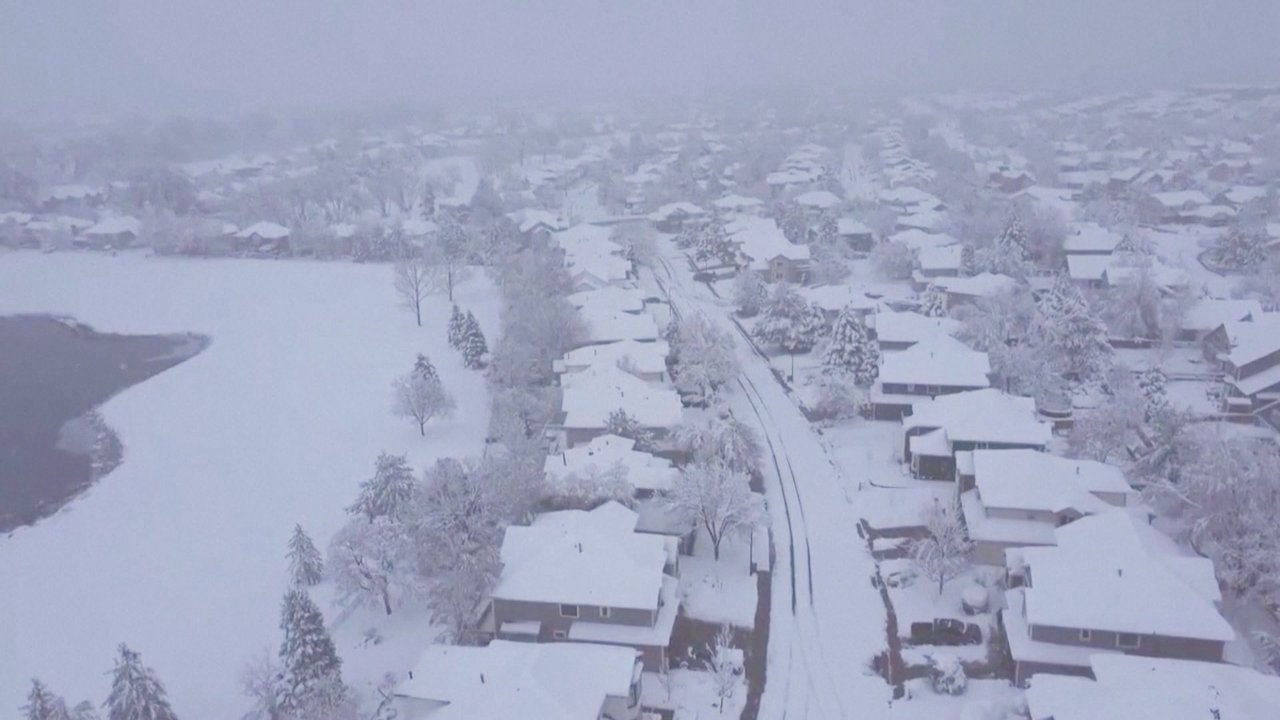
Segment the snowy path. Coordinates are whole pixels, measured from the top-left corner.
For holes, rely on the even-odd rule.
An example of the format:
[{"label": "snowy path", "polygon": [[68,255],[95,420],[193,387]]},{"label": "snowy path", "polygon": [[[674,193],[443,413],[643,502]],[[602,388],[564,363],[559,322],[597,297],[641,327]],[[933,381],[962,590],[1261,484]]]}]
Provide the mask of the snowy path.
[{"label": "snowy path", "polygon": [[[877,717],[875,708],[886,707],[891,689],[869,669],[871,658],[885,646],[885,614],[883,604],[870,579],[875,572],[874,562],[856,533],[858,496],[840,472],[804,417],[745,338],[738,342],[742,373],[729,401],[736,416],[756,426],[771,456],[766,462],[766,492],[771,512],[777,556],[773,578],[774,597],[766,688],[759,717],[828,719]],[[683,258],[670,247],[655,276],[677,312],[700,311],[732,333],[740,332],[727,316],[727,304],[713,297],[703,286],[692,283]]]}]

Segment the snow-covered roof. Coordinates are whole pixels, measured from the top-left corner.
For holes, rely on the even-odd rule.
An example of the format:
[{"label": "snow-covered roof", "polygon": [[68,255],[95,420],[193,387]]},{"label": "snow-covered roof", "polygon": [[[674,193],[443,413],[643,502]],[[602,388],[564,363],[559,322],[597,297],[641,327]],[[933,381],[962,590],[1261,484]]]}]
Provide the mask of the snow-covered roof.
[{"label": "snow-covered roof", "polygon": [[937,232],[945,225],[947,218],[947,213],[927,208],[899,217],[896,222],[896,226],[908,229],[918,229],[930,232]]},{"label": "snow-covered roof", "polygon": [[254,224],[242,229],[236,233],[236,237],[247,239],[256,236],[264,240],[276,240],[286,238],[290,236],[290,230],[286,227],[273,222],[263,221]]},{"label": "snow-covered roof", "polygon": [[645,297],[643,292],[636,288],[612,286],[580,291],[567,296],[566,300],[574,307],[579,309],[589,307],[597,311],[611,310],[612,311],[634,313],[643,311],[645,304]]},{"label": "snow-covered roof", "polygon": [[1204,205],[1185,211],[1181,215],[1185,218],[1191,218],[1207,220],[1221,219],[1233,217],[1237,214],[1237,210],[1233,207],[1228,205]]},{"label": "snow-covered roof", "polygon": [[1051,425],[1039,419],[1033,398],[1008,395],[996,389],[987,388],[936,397],[914,403],[912,415],[903,418],[903,428],[939,428],[945,430],[950,442],[963,441],[1003,443],[1043,447],[1052,439]]},{"label": "snow-covered roof", "polygon": [[737,211],[741,211],[762,206],[763,202],[756,198],[733,194],[729,194],[712,202],[713,206],[722,210]]},{"label": "snow-covered roof", "polygon": [[1209,204],[1211,199],[1200,190],[1188,190],[1186,191],[1176,191],[1160,192],[1152,194],[1153,199],[1165,208],[1176,209],[1186,206],[1196,206]]},{"label": "snow-covered roof", "polygon": [[1265,198],[1268,191],[1266,187],[1258,186],[1235,186],[1223,193],[1223,197],[1228,201],[1234,204],[1241,205],[1257,200]]},{"label": "snow-covered roof", "polygon": [[837,220],[837,234],[846,236],[857,235],[870,235],[873,231],[863,223],[853,218],[847,217],[842,217]]},{"label": "snow-covered roof", "polygon": [[1079,222],[1074,225],[1074,231],[1065,238],[1063,242],[1064,251],[1069,254],[1074,253],[1111,253],[1122,239],[1121,235],[1096,223],[1090,222]]},{"label": "snow-covered roof", "polygon": [[1251,321],[1225,323],[1226,330],[1231,349],[1224,357],[1236,366],[1241,366],[1262,358],[1271,353],[1280,350],[1280,312],[1256,313]]},{"label": "snow-covered roof", "polygon": [[810,259],[810,248],[806,245],[797,245],[790,242],[773,219],[754,217],[740,217],[727,224],[726,231],[730,238],[740,246],[740,252],[750,259],[750,268],[755,269],[766,269],[770,261],[779,256],[795,261],[806,261]]},{"label": "snow-covered roof", "polygon": [[934,209],[942,206],[942,202],[934,195],[917,187],[909,186],[901,186],[883,190],[879,194],[879,198],[883,202],[906,207],[914,206],[923,209]]},{"label": "snow-covered roof", "polygon": [[962,295],[973,297],[990,297],[1016,285],[1016,281],[1008,275],[985,273],[967,277],[941,277],[934,279],[934,283],[948,294]]},{"label": "snow-covered roof", "polygon": [[932,233],[920,228],[910,228],[892,235],[888,239],[893,242],[899,242],[914,250],[919,251],[931,248],[956,245],[960,242],[954,237],[944,233]]},{"label": "snow-covered roof", "polygon": [[659,330],[652,316],[646,313],[635,314],[621,311],[605,306],[588,305],[578,309],[578,313],[585,326],[583,341],[588,344],[609,343],[623,340],[654,341],[659,337]]},{"label": "snow-covered roof", "polygon": [[947,246],[927,248],[920,251],[917,255],[917,263],[922,271],[940,271],[959,270],[963,264],[963,250],[964,246],[957,244]]},{"label": "snow-covered roof", "polygon": [[959,341],[946,334],[936,334],[918,342],[905,350],[885,355],[878,376],[878,383],[930,385],[955,387],[984,388],[989,386],[988,375],[991,371],[987,353],[972,350]]},{"label": "snow-covered roof", "polygon": [[32,214],[14,211],[9,211],[0,213],[0,224],[13,223],[19,225],[24,225],[30,222],[33,218]]},{"label": "snow-covered roof", "polygon": [[1263,309],[1257,300],[1243,299],[1202,298],[1195,301],[1183,314],[1181,325],[1183,329],[1199,332],[1209,332],[1225,324],[1245,321],[1249,318],[1263,316]]},{"label": "snow-covered roof", "polygon": [[609,501],[590,511],[568,510],[542,514],[529,526],[511,526],[506,529],[501,549],[502,572],[491,594],[496,599],[526,602],[575,604],[656,611],[666,565],[674,554],[672,539],[664,536],[634,532],[638,514],[615,501]]},{"label": "snow-covered roof", "polygon": [[478,718],[548,720],[597,720],[608,697],[627,698],[637,670],[638,652],[631,647],[585,643],[531,643],[496,640],[483,647],[436,645],[428,646],[408,678],[396,688],[396,695],[442,705],[429,714],[432,720],[474,720]]},{"label": "snow-covered roof", "polygon": [[610,253],[618,251],[622,249],[610,240],[612,232],[608,227],[584,223],[575,225],[562,231],[552,233],[553,242],[568,253],[573,253],[587,248],[606,247]]},{"label": "snow-covered roof", "polygon": [[666,360],[670,352],[669,344],[663,340],[644,342],[627,339],[612,343],[588,345],[568,352],[563,356],[562,361],[566,370],[571,372],[598,365],[606,365],[641,374],[666,373]]},{"label": "snow-covered roof", "polygon": [[678,393],[673,389],[650,384],[617,368],[605,366],[594,366],[582,372],[563,375],[561,381],[563,390],[562,407],[565,414],[564,428],[596,429],[605,427],[610,414],[621,408],[644,428],[672,429],[681,423],[682,405]]},{"label": "snow-covered roof", "polygon": [[797,293],[810,304],[814,304],[826,311],[835,312],[851,305],[854,310],[869,311],[877,309],[880,305],[879,301],[867,296],[865,292],[853,286],[840,284],[835,285],[806,286],[797,289]]},{"label": "snow-covered roof", "polygon": [[1100,281],[1104,279],[1107,271],[1113,264],[1113,258],[1109,255],[1093,255],[1067,254],[1068,275],[1072,280],[1083,281]]},{"label": "snow-covered roof", "polygon": [[1172,556],[1153,553],[1140,539],[1129,513],[1118,508],[1081,519],[1055,530],[1057,546],[1019,549],[1021,562],[1031,569],[1032,585],[1025,591],[1025,614],[1028,624],[1228,642],[1236,638],[1233,630],[1213,604],[1220,599],[1213,576],[1212,562],[1205,558]]},{"label": "snow-covered roof", "polygon": [[120,215],[105,218],[83,231],[86,235],[113,236],[128,233],[136,234],[140,231],[141,223],[137,218],[126,215]]},{"label": "snow-covered roof", "polygon": [[696,204],[685,201],[679,201],[662,205],[653,212],[649,214],[648,218],[652,221],[662,221],[670,218],[679,216],[690,217],[700,217],[706,214],[704,210]]},{"label": "snow-covered roof", "polygon": [[1106,510],[1111,506],[1098,498],[1096,493],[1129,495],[1134,492],[1125,480],[1122,471],[1117,467],[1094,461],[1069,459],[1028,449],[1008,450],[975,450],[972,454],[975,482],[984,507],[1018,510],[1042,510],[1057,513],[1070,509],[1089,514]]},{"label": "snow-covered roof", "polygon": [[535,208],[522,208],[507,215],[518,225],[520,232],[527,233],[538,227],[544,227],[551,231],[557,231],[565,229],[567,225],[559,215],[546,210]]},{"label": "snow-covered roof", "polygon": [[805,192],[799,195],[795,199],[796,203],[805,207],[824,210],[837,207],[842,203],[841,199],[831,192],[827,190],[818,189]]},{"label": "snow-covered roof", "polygon": [[814,170],[793,169],[770,172],[766,177],[766,184],[782,186],[798,184],[803,184],[815,181],[819,174]]},{"label": "snow-covered roof", "polygon": [[955,319],[944,317],[932,318],[913,312],[899,312],[882,310],[871,316],[877,339],[881,343],[897,344],[906,343],[916,343],[925,339],[939,335],[951,335],[960,329],[961,323]]},{"label": "snow-covered roof", "polygon": [[544,471],[552,485],[559,479],[572,474],[579,475],[590,474],[593,470],[602,471],[618,466],[625,468],[627,481],[635,488],[658,491],[669,490],[679,477],[679,472],[670,461],[642,451],[635,450],[635,440],[608,434],[593,438],[589,443],[549,455],[544,464]]}]

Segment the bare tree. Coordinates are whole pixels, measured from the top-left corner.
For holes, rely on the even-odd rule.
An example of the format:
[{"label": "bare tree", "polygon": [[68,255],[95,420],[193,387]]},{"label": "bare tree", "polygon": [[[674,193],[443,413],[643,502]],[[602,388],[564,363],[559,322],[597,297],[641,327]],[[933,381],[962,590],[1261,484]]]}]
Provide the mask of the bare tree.
[{"label": "bare tree", "polygon": [[414,313],[418,327],[422,327],[422,305],[425,298],[434,292],[439,285],[439,274],[437,268],[420,255],[415,255],[397,262],[394,267],[394,286],[403,306]]},{"label": "bare tree", "polygon": [[425,436],[425,424],[434,417],[446,417],[451,414],[456,405],[454,399],[442,386],[438,379],[411,372],[393,381],[393,412],[400,417],[412,418],[417,424],[421,435]]},{"label": "bare tree", "polygon": [[742,651],[733,645],[733,636],[731,627],[723,623],[713,640],[709,668],[718,702],[719,713],[723,715],[726,702],[733,698],[740,683],[740,677],[743,672]]},{"label": "bare tree", "polygon": [[972,544],[966,536],[964,527],[960,519],[958,509],[954,508],[948,509],[935,501],[925,514],[925,526],[929,536],[914,541],[910,548],[910,557],[917,570],[926,577],[937,582],[940,596],[946,581],[960,574],[968,564]]},{"label": "bare tree", "polygon": [[687,515],[704,528],[712,543],[715,560],[719,560],[722,541],[729,535],[746,535],[764,522],[764,511],[761,498],[750,491],[747,474],[743,471],[735,469],[719,458],[686,466],[681,479],[672,490],[669,501],[672,508]]},{"label": "bare tree", "polygon": [[243,716],[242,720],[283,720],[285,711],[281,706],[281,690],[284,671],[277,658],[270,648],[265,648],[248,661],[241,670],[239,681],[241,692],[253,702],[253,707]]}]

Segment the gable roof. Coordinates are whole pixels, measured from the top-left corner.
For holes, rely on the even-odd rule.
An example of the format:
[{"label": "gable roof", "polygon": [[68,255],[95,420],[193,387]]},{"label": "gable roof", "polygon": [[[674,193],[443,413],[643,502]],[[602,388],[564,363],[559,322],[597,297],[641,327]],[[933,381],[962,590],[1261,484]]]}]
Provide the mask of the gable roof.
[{"label": "gable roof", "polygon": [[1224,323],[1231,349],[1224,355],[1227,360],[1238,367],[1252,362],[1280,349],[1280,312],[1257,313],[1250,321]]},{"label": "gable roof", "polygon": [[656,610],[664,576],[664,568],[672,554],[671,539],[660,535],[635,533],[638,514],[612,500],[590,511],[566,510],[539,515],[530,526],[507,527],[501,549],[502,572],[491,594],[496,599],[545,603],[560,603],[635,609]]},{"label": "gable roof", "polygon": [[634,488],[659,491],[670,489],[680,474],[672,462],[646,452],[635,450],[635,440],[608,434],[593,438],[589,443],[571,448],[548,456],[544,464],[544,471],[551,483],[571,474],[581,474],[605,470],[618,466],[626,469],[626,479]]},{"label": "gable roof", "polygon": [[652,316],[646,313],[635,314],[621,311],[604,306],[587,305],[578,309],[578,314],[583,323],[585,331],[582,339],[585,344],[614,342],[623,340],[654,341],[659,337],[659,331],[656,323]]},{"label": "gable roof", "polygon": [[725,229],[731,240],[739,244],[740,252],[750,260],[750,268],[755,269],[766,269],[773,259],[780,256],[793,261],[806,261],[810,259],[810,248],[805,245],[797,245],[790,242],[773,219],[754,217],[740,217],[727,224]]},{"label": "gable roof", "polygon": [[1065,253],[1098,252],[1111,253],[1122,238],[1120,234],[1092,222],[1081,222],[1074,225],[1075,231],[1064,239],[1063,244]]},{"label": "gable roof", "polygon": [[565,415],[563,423],[565,428],[588,429],[605,428],[610,413],[622,409],[643,427],[668,429],[676,427],[682,420],[682,404],[676,390],[650,384],[615,367],[594,366],[582,372],[562,375],[562,408]]},{"label": "gable roof", "polygon": [[625,339],[617,342],[584,346],[564,354],[562,361],[567,368],[605,365],[643,374],[666,373],[666,359],[670,352],[669,344],[663,340],[647,342]]},{"label": "gable roof", "polygon": [[1093,493],[1130,494],[1134,492],[1118,467],[1090,460],[1075,460],[1027,449],[973,450],[972,457],[975,482],[984,506],[1023,510],[1046,510],[1057,513],[1070,508],[1084,513],[1103,512],[1111,507],[1097,498]]},{"label": "gable roof", "polygon": [[798,204],[807,207],[817,209],[830,209],[839,206],[841,202],[840,198],[830,191],[820,189],[808,191],[797,196],[795,200]]},{"label": "gable roof", "polygon": [[984,388],[989,386],[990,367],[987,353],[973,350],[949,335],[935,334],[902,351],[884,355],[878,378],[879,383],[936,385],[958,387]]},{"label": "gable roof", "polygon": [[429,715],[434,720],[473,720],[477,718],[502,720],[596,720],[608,696],[627,698],[637,668],[637,651],[628,647],[582,643],[556,643],[538,644],[496,640],[483,647],[432,645],[422,655],[409,678],[396,687],[396,695],[444,705]]},{"label": "gable roof", "polygon": [[264,221],[250,225],[236,233],[236,237],[244,239],[248,239],[256,236],[265,240],[276,240],[286,238],[290,236],[290,229],[274,222]]},{"label": "gable roof", "polygon": [[1050,424],[1039,419],[1034,399],[1026,397],[1008,395],[996,389],[989,388],[940,396],[914,403],[912,415],[903,418],[903,428],[939,428],[944,430],[949,441],[991,442],[1040,446],[1046,446],[1052,437]]},{"label": "gable roof", "polygon": [[635,313],[642,311],[645,305],[644,294],[637,288],[610,286],[580,291],[567,296],[566,300],[574,307],[579,309],[590,307],[595,311],[609,310],[613,311]]},{"label": "gable roof", "polygon": [[881,343],[915,343],[939,335],[951,335],[960,329],[961,323],[954,319],[946,317],[931,318],[912,311],[899,312],[887,310],[881,310],[870,316],[871,322],[876,332],[877,340]]}]

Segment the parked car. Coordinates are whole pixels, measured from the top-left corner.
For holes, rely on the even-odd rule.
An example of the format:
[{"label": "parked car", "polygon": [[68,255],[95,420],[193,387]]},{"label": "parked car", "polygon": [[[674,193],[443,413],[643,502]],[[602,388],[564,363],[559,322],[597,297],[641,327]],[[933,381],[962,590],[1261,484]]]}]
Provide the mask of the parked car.
[{"label": "parked car", "polygon": [[978,625],[949,618],[938,618],[930,622],[920,622],[912,623],[910,627],[910,642],[915,645],[937,645],[941,646],[958,645],[971,645],[982,644],[982,631]]}]

